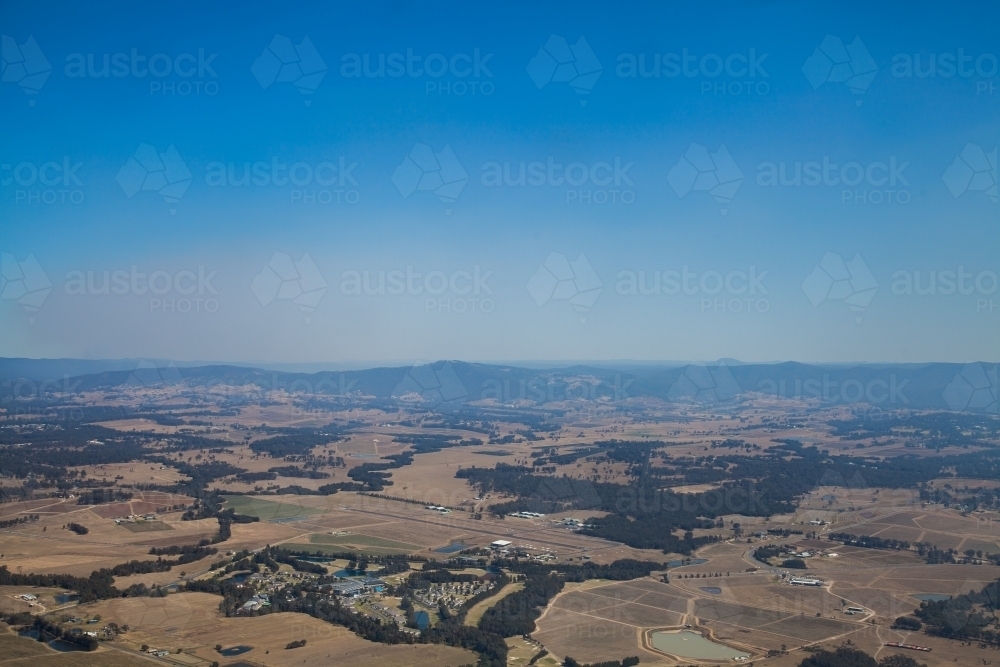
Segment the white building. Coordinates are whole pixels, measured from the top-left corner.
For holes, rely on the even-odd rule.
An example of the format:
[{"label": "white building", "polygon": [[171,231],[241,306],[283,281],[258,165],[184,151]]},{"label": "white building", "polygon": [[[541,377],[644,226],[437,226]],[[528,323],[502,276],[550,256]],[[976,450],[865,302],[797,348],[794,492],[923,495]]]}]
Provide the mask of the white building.
[{"label": "white building", "polygon": [[820,580],[815,579],[797,578],[793,578],[789,581],[792,585],[815,586],[822,586],[824,582]]}]

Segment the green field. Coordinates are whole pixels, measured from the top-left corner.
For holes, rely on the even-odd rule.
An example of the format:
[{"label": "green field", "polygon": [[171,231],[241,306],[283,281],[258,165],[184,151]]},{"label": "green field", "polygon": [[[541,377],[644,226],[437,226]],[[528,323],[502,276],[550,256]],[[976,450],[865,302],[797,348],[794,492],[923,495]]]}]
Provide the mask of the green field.
[{"label": "green field", "polygon": [[264,500],[257,497],[238,495],[223,496],[226,500],[224,509],[234,509],[237,514],[243,514],[257,517],[263,520],[282,520],[293,519],[310,516],[320,512],[316,509],[307,508],[294,504]]},{"label": "green field", "polygon": [[[310,538],[310,547],[316,546],[326,553],[353,552],[375,555],[405,554],[420,550],[421,546],[387,539],[355,534],[340,536],[321,534],[312,534]],[[322,549],[322,547],[329,547],[329,549]],[[297,545],[287,545],[291,547]]]},{"label": "green field", "polygon": [[135,523],[127,522],[121,522],[120,526],[132,532],[138,533],[159,531],[174,530],[171,526],[161,521],[144,521]]}]

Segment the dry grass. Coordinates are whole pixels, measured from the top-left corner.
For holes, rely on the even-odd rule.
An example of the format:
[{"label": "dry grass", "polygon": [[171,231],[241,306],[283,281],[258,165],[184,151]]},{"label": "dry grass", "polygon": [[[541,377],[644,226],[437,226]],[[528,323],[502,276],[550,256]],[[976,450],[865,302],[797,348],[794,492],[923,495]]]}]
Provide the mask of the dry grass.
[{"label": "dry grass", "polygon": [[[226,618],[217,613],[219,597],[201,593],[181,593],[162,598],[127,598],[103,601],[94,605],[94,613],[100,613],[105,620],[131,624],[131,631],[122,638],[131,646],[142,644],[173,650],[180,648],[207,661],[221,660],[213,648],[217,643],[225,647],[244,645],[253,647],[251,651],[229,661],[245,661],[275,667],[318,667],[332,664],[356,666],[404,667],[410,665],[434,667],[475,662],[475,654],[448,646],[428,645],[408,646],[373,643],[360,638],[345,629],[301,614],[279,613],[249,618]],[[285,650],[285,644],[302,639],[308,641],[304,648]]]}]

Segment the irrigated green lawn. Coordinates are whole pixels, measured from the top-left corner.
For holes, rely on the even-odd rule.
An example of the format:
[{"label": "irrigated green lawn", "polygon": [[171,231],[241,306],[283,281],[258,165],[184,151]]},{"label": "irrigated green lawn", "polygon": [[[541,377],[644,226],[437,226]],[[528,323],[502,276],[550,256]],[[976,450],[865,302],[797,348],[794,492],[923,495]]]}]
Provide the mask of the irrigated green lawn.
[{"label": "irrigated green lawn", "polygon": [[252,516],[256,516],[262,520],[279,520],[310,516],[316,514],[319,510],[303,507],[296,504],[271,501],[252,496],[236,495],[223,496],[226,500],[225,509],[233,508],[237,514],[244,514]]}]

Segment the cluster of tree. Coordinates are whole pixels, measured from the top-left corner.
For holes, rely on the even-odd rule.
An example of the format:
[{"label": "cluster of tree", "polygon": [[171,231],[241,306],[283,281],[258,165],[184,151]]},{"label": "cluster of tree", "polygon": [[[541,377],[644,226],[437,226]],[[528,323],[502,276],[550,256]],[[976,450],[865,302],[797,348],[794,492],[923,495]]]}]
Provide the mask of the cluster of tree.
[{"label": "cluster of tree", "polygon": [[315,447],[322,446],[340,439],[341,435],[340,427],[328,425],[318,429],[283,429],[283,434],[274,437],[253,441],[249,446],[251,450],[258,454],[266,454],[274,458],[283,458],[290,455],[302,455],[309,454]]},{"label": "cluster of tree", "polygon": [[[888,415],[881,414],[873,420],[863,416],[855,419],[830,422],[834,434],[845,440],[862,440],[872,438],[904,438],[908,441],[918,440],[921,445],[934,449],[957,445],[965,447],[981,445],[990,446],[1000,430],[996,420],[987,415],[952,412],[940,412],[923,414],[903,413]],[[957,477],[967,477],[964,473]]]},{"label": "cluster of tree", "polygon": [[[423,638],[430,642],[462,647],[475,652],[480,656],[479,664],[485,667],[504,667],[507,662],[507,646],[502,636],[483,628],[466,625],[465,620],[470,609],[479,602],[498,593],[509,580],[504,576],[495,580],[496,586],[465,601],[457,613],[453,613],[444,604],[440,604],[438,612],[439,621],[434,627],[425,629],[422,634]],[[421,577],[430,576],[432,579],[423,579],[424,585],[433,579],[442,579],[448,571],[432,567],[438,574],[419,573]],[[407,614],[407,624],[417,628],[416,619],[412,607]],[[473,575],[457,575],[467,577]]]},{"label": "cluster of tree", "polygon": [[959,553],[951,548],[943,550],[929,543],[919,542],[915,544],[918,554],[923,557],[928,564],[951,564],[956,563],[955,555]]},{"label": "cluster of tree", "polygon": [[277,562],[289,565],[296,571],[322,575],[327,573],[326,568],[319,564],[297,558],[287,551],[274,547],[270,547],[267,551],[267,555]]},{"label": "cluster of tree", "polygon": [[4,520],[0,521],[0,529],[8,528],[26,523],[37,522],[39,518],[39,514],[31,514],[29,515],[25,515],[11,519]]},{"label": "cluster of tree", "polygon": [[315,479],[322,479],[329,478],[330,474],[325,472],[314,470],[307,470],[298,466],[292,465],[269,468],[268,472],[287,477]]},{"label": "cluster of tree", "polygon": [[119,489],[105,489],[99,488],[92,490],[80,493],[77,502],[78,505],[95,505],[107,503],[128,501],[132,499],[133,493],[128,491],[124,491]]},{"label": "cluster of tree", "polygon": [[219,551],[215,548],[209,546],[210,540],[203,540],[196,545],[185,545],[181,546],[175,545],[160,548],[154,547],[148,552],[152,555],[162,556],[166,555],[170,556],[177,555],[181,556],[172,564],[185,564],[200,560],[210,555],[214,555]]},{"label": "cluster of tree", "polygon": [[988,628],[997,624],[996,612],[1000,605],[1000,580],[986,586],[979,591],[972,591],[940,601],[925,601],[914,611],[914,615],[926,625],[926,632],[933,635],[954,639],[973,640],[994,645],[1000,644],[1000,632]]},{"label": "cluster of tree", "polygon": [[241,482],[248,483],[253,483],[261,481],[277,479],[277,473],[273,472],[241,472],[236,475],[236,479]]},{"label": "cluster of tree", "polygon": [[877,661],[873,657],[861,650],[850,646],[842,646],[833,651],[819,650],[799,663],[799,667],[927,667],[916,662],[912,657],[896,654],[887,656]]},{"label": "cluster of tree", "polygon": [[286,644],[285,649],[293,649],[303,647],[306,645],[307,641],[306,639],[300,639],[302,640],[297,640],[290,642]]},{"label": "cluster of tree", "polygon": [[370,641],[391,644],[417,644],[420,640],[412,634],[398,628],[395,624],[383,623],[378,619],[354,612],[353,608],[341,605],[338,599],[329,600],[321,597],[317,592],[309,592],[302,590],[291,596],[291,600],[279,598],[272,603],[273,611],[303,613],[328,622],[345,627],[359,636]]},{"label": "cluster of tree", "polygon": [[[590,520],[582,533],[624,543],[637,548],[656,548],[664,551],[688,554],[699,547],[717,540],[714,536],[694,537],[692,531],[697,528],[712,528],[715,523],[699,515],[707,512],[701,499],[690,493],[687,497],[661,489],[659,483],[639,483],[627,486],[616,484],[591,482],[567,477],[553,477],[534,474],[531,468],[500,463],[493,468],[463,468],[456,473],[457,477],[467,479],[481,494],[493,492],[517,496],[518,500],[491,506],[490,511],[502,517],[511,512],[530,511],[549,513],[571,509],[600,509],[610,512],[607,516]],[[711,501],[719,510],[724,503]],[[682,538],[673,533],[678,530],[684,531]]]},{"label": "cluster of tree", "polygon": [[7,586],[31,586],[60,588],[77,592],[80,596],[81,603],[124,596],[123,592],[113,586],[114,576],[109,568],[92,572],[90,576],[86,578],[65,574],[11,574],[6,566],[0,566],[0,585]]},{"label": "cluster of tree", "polygon": [[625,543],[638,548],[658,548],[681,552],[700,545],[676,537],[673,533],[707,526],[704,520],[735,513],[752,516],[764,516],[793,511],[797,498],[818,486],[912,488],[946,473],[979,478],[1000,479],[1000,451],[995,449],[938,458],[903,456],[878,461],[845,456],[829,456],[828,452],[786,438],[764,456],[750,457],[731,455],[703,457],[697,461],[672,461],[682,474],[722,481],[722,488],[698,494],[676,494],[662,488],[662,468],[645,469],[645,462],[657,443],[603,442],[610,456],[633,463],[634,479],[627,485],[576,480],[537,475],[532,468],[499,464],[492,469],[464,468],[457,475],[467,479],[481,492],[512,494],[518,500],[490,508],[500,514],[524,509],[549,513],[558,509],[602,509],[610,514],[594,519],[583,533]]},{"label": "cluster of tree", "polygon": [[896,618],[891,627],[894,629],[898,629],[910,631],[919,631],[922,627],[921,621],[916,618],[909,616],[901,616]]},{"label": "cluster of tree", "polygon": [[85,535],[89,533],[89,529],[81,524],[75,522],[71,522],[66,524],[66,528],[70,530],[79,535]]},{"label": "cluster of tree", "polygon": [[711,449],[721,448],[730,449],[744,449],[747,451],[760,451],[761,447],[755,444],[749,443],[741,439],[726,438],[728,439],[721,441],[712,440]]},{"label": "cluster of tree", "polygon": [[543,649],[531,657],[528,664],[533,665],[550,653],[545,649]]},{"label": "cluster of tree", "polygon": [[211,544],[219,543],[227,541],[231,536],[231,525],[236,522],[241,524],[259,522],[259,517],[248,515],[237,514],[232,508],[216,512],[216,518],[219,525],[219,530],[217,535],[211,539]]},{"label": "cluster of tree", "polygon": [[562,667],[633,667],[639,664],[640,660],[638,656],[633,656],[627,657],[619,661],[605,661],[597,663],[588,663],[584,664],[579,662],[571,657],[567,656],[562,663]]},{"label": "cluster of tree", "polygon": [[79,466],[95,466],[133,461],[143,458],[145,437],[137,434],[127,434],[91,424],[75,424],[71,426],[55,425],[41,427],[4,429],[0,434],[0,469],[7,475],[20,479],[33,475],[39,478],[48,478],[53,486],[56,479],[67,477],[69,473],[68,468]]},{"label": "cluster of tree", "polygon": [[781,567],[789,569],[807,569],[807,566],[804,560],[800,558],[791,558],[782,560]]},{"label": "cluster of tree", "polygon": [[38,641],[43,642],[55,638],[74,645],[85,651],[95,651],[99,647],[98,640],[81,632],[73,632],[68,629],[64,630],[58,625],[45,620],[42,616],[35,616],[32,625],[32,629],[38,634]]},{"label": "cluster of tree", "polygon": [[789,537],[792,535],[802,535],[803,531],[799,530],[784,528],[770,528],[772,529],[767,529],[767,533],[771,535],[775,535],[783,537]]},{"label": "cluster of tree", "polygon": [[875,536],[857,535],[846,533],[830,533],[827,540],[834,541],[840,541],[847,545],[865,548],[885,550],[909,550],[911,546],[909,542],[905,541],[888,538],[883,538]]},{"label": "cluster of tree", "polygon": [[533,467],[541,467],[548,464],[557,465],[567,465],[576,462],[578,459],[604,452],[604,447],[582,447],[573,451],[562,454],[555,454],[555,448],[551,449],[553,453],[546,456],[536,458],[533,462]]}]

